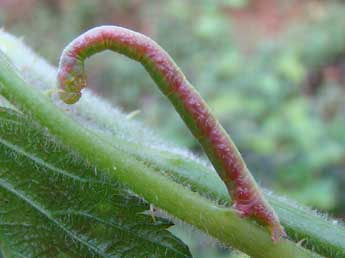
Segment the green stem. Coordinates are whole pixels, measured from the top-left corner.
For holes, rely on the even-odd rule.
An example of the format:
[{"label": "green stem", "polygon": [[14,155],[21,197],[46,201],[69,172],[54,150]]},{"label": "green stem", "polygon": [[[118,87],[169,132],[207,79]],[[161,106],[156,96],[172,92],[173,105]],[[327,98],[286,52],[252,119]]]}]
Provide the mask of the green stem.
[{"label": "green stem", "polygon": [[[338,258],[345,257],[345,229],[340,222],[329,220],[320,214],[285,198],[280,197],[266,191],[264,191],[265,197],[273,207],[279,216],[284,227],[289,234],[290,238],[297,242],[303,240],[303,246],[307,248],[315,251],[327,257]],[[116,148],[131,155],[138,160],[143,161],[151,167],[164,172],[177,182],[185,185],[202,195],[215,201],[222,203],[230,203],[231,201],[224,185],[221,180],[217,177],[212,169],[194,160],[189,159],[182,155],[163,150],[145,146],[145,152],[139,151],[143,148],[139,144],[127,141],[117,137],[113,137],[111,141]],[[110,138],[97,131],[94,132],[106,140]]]},{"label": "green stem", "polygon": [[171,214],[189,223],[215,237],[224,243],[232,246],[254,257],[270,258],[285,257],[321,257],[316,254],[298,246],[289,240],[284,239],[273,245],[269,235],[263,228],[250,221],[239,218],[233,210],[219,207],[212,202],[191,191],[149,168],[137,160],[113,147],[107,142],[96,136],[88,130],[82,127],[62,112],[45,96],[35,90],[27,84],[1,52],[0,57],[0,93],[7,98],[10,102],[44,126],[52,133],[73,149],[77,151],[93,164],[105,170],[108,175],[126,184],[136,193],[142,196],[148,201],[165,210]]}]

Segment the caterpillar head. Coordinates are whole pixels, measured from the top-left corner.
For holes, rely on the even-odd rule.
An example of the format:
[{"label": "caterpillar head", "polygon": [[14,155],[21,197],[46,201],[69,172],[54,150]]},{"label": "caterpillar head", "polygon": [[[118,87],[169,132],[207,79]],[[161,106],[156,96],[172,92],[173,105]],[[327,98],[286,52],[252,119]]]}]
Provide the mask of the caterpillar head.
[{"label": "caterpillar head", "polygon": [[60,99],[66,103],[67,104],[73,104],[77,102],[80,98],[81,96],[81,90],[86,87],[86,78],[85,74],[82,70],[76,69],[75,69],[68,72],[63,71],[58,73],[58,82],[60,90],[61,90],[59,94],[60,95]]}]

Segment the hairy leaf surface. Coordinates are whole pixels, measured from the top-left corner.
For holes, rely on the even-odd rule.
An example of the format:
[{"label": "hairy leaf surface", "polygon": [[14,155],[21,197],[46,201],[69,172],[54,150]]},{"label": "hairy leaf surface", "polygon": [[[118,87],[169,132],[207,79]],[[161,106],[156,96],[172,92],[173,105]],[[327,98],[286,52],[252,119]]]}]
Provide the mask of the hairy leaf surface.
[{"label": "hairy leaf surface", "polygon": [[0,232],[2,239],[2,244],[16,251],[9,256],[16,257],[20,255],[24,257],[152,257],[190,257],[188,249],[183,243],[166,230],[172,223],[160,218],[153,218],[145,213],[149,208],[147,203],[132,194],[123,186],[112,180],[101,177],[102,173],[65,147],[52,137],[46,131],[17,113],[6,109],[0,109]]}]

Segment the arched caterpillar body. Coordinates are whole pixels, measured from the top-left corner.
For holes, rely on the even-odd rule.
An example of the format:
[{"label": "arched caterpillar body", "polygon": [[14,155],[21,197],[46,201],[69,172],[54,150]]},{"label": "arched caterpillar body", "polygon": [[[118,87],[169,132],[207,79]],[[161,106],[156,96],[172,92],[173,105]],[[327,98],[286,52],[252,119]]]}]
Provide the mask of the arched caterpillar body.
[{"label": "arched caterpillar body", "polygon": [[84,62],[86,58],[104,50],[113,50],[141,63],[164,94],[168,98],[203,148],[219,175],[223,180],[234,203],[233,207],[241,217],[249,217],[268,228],[274,241],[285,235],[284,229],[280,224],[279,220],[272,207],[268,204],[247,167],[236,147],[223,128],[211,113],[206,103],[188,81],[170,56],[159,45],[149,38],[139,33],[123,28],[115,26],[100,26],[86,32],[75,39],[64,49],[59,63],[58,76],[59,87],[61,88],[60,97],[66,104],[72,104],[78,101],[81,96],[81,91],[86,85],[86,76],[84,70]]}]

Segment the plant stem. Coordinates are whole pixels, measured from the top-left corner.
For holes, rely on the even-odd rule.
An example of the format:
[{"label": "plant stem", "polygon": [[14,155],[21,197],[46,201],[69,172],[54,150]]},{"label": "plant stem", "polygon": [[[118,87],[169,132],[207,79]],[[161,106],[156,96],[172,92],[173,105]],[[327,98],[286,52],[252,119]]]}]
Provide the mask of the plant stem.
[{"label": "plant stem", "polygon": [[216,204],[178,184],[149,168],[129,155],[114,148],[107,142],[81,126],[62,112],[44,95],[35,90],[26,83],[4,54],[0,52],[0,93],[23,112],[29,115],[73,149],[78,152],[94,165],[105,170],[108,176],[115,178],[126,185],[132,190],[150,202],[182,220],[202,230],[215,237],[224,243],[232,246],[254,257],[265,258],[316,257],[320,256],[305,249],[288,240],[282,239],[277,243],[273,244],[268,233],[261,227],[250,221],[239,218],[233,210],[216,206]]},{"label": "plant stem", "polygon": [[[345,229],[341,222],[334,220],[327,220],[326,217],[283,197],[264,191],[265,197],[274,208],[279,216],[282,223],[288,232],[291,239],[297,242],[304,240],[303,245],[309,249],[313,250],[327,257],[337,258],[338,257],[345,257]],[[158,171],[163,171],[177,182],[186,185],[191,189],[208,198],[221,203],[231,203],[226,188],[220,179],[215,174],[213,170],[206,166],[181,154],[171,153],[171,152],[145,146],[145,152],[141,152],[141,146],[136,143],[127,141],[113,136],[112,141],[115,147],[131,155],[135,158],[144,162]],[[101,137],[106,137],[98,131],[94,132]]]}]

